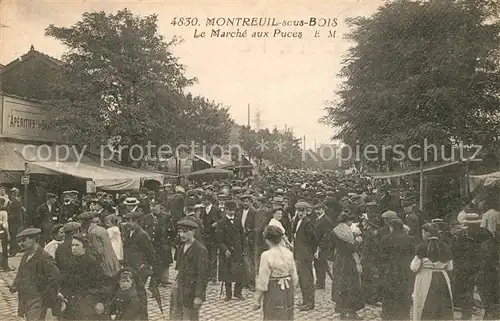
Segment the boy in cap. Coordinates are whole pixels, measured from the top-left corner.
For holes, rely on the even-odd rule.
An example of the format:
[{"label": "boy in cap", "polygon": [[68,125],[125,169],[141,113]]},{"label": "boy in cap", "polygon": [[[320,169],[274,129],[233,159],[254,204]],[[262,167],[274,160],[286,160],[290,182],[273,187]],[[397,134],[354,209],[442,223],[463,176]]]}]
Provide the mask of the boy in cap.
[{"label": "boy in cap", "polygon": [[22,256],[17,274],[12,284],[8,287],[12,293],[18,292],[18,316],[30,321],[44,320],[48,307],[57,312],[57,297],[60,279],[60,274],[51,256],[43,250],[39,243],[39,238],[42,231],[37,228],[28,228],[18,233],[17,238],[19,243],[24,252]]},{"label": "boy in cap", "polygon": [[209,275],[209,267],[208,252],[204,245],[199,242],[195,237],[195,232],[197,228],[197,224],[191,220],[184,218],[179,221],[177,225],[180,244],[177,249],[178,257],[176,269],[178,270],[177,278],[172,290],[171,319],[178,320],[190,320],[195,321],[199,320],[199,316],[201,305],[205,300],[205,296]]}]

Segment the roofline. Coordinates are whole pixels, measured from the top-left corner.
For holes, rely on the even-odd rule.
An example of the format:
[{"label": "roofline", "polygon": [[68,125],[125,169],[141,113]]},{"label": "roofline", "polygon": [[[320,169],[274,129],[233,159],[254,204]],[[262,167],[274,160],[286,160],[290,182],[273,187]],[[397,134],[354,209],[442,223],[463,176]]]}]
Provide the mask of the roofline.
[{"label": "roofline", "polygon": [[18,96],[13,94],[7,93],[4,91],[0,90],[0,96],[3,96],[16,99],[22,100],[30,102],[39,104],[43,104],[44,102],[42,101],[30,98]]},{"label": "roofline", "polygon": [[46,61],[54,65],[60,65],[63,63],[60,60],[50,56],[44,53],[34,50],[31,50],[26,53],[14,60],[13,60],[6,65],[0,70],[0,74],[6,73],[7,72],[22,62],[24,62],[32,58],[36,55],[43,57]]}]

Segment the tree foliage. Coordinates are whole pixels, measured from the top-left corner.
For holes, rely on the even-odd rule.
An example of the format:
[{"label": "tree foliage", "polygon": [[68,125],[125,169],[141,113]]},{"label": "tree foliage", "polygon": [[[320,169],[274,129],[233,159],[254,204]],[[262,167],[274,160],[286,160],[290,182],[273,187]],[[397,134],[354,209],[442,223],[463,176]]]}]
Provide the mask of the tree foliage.
[{"label": "tree foliage", "polygon": [[487,144],[499,138],[500,78],[498,63],[500,44],[500,23],[490,18],[499,11],[496,1],[464,0],[447,0],[415,1],[401,0],[388,2],[369,18],[358,17],[349,20],[351,31],[346,38],[354,43],[344,61],[340,75],[344,80],[338,94],[339,100],[326,107],[327,114],[321,121],[339,129],[335,137],[351,145],[403,145],[420,144],[426,138],[430,144],[451,145],[461,141],[467,144]]},{"label": "tree foliage", "polygon": [[140,17],[125,9],[113,14],[102,12],[85,13],[80,21],[70,27],[57,27],[51,24],[46,30],[46,35],[56,38],[68,47],[68,51],[62,56],[63,68],[53,88],[54,95],[47,103],[53,125],[69,139],[74,142],[84,144],[107,144],[111,142],[122,146],[152,143],[156,145],[187,143],[186,139],[202,139],[219,141],[227,139],[228,135],[225,124],[232,122],[226,109],[201,97],[194,97],[184,94],[186,88],[197,81],[185,76],[185,68],[171,52],[171,48],[179,43],[175,38],[168,42],[158,32],[157,15]]},{"label": "tree foliage", "polygon": [[282,166],[292,168],[298,168],[302,166],[302,151],[300,147],[301,140],[294,137],[293,133],[290,131],[279,131],[276,127],[272,130],[267,129],[255,130],[252,129],[248,126],[242,126],[242,129],[240,133],[240,141],[242,149],[248,152],[253,157],[263,160],[268,160],[274,165]]}]

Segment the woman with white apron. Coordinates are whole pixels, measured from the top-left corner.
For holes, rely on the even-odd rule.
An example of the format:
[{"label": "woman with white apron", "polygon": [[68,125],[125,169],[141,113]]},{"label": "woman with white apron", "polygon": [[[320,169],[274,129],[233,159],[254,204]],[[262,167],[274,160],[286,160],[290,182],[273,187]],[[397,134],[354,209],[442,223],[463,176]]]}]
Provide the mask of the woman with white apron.
[{"label": "woman with white apron", "polygon": [[451,251],[447,244],[439,240],[437,236],[439,231],[433,224],[429,223],[422,226],[422,237],[424,242],[417,247],[415,256],[411,264],[411,270],[417,273],[415,280],[413,296],[413,320],[453,320],[453,312],[452,295],[450,281],[448,274],[453,268],[453,264],[451,255]]}]

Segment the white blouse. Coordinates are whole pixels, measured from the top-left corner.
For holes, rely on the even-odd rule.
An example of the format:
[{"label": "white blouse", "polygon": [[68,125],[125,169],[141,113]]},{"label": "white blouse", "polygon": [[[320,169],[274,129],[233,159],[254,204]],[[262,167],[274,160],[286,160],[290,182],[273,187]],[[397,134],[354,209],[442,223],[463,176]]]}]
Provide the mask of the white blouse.
[{"label": "white blouse", "polygon": [[268,290],[268,285],[270,278],[280,278],[289,276],[291,278],[293,286],[296,287],[298,283],[298,277],[293,254],[290,250],[282,246],[275,246],[265,251],[261,255],[259,270],[256,285],[256,289],[264,292]]},{"label": "white blouse", "polygon": [[279,227],[283,234],[285,234],[286,233],[284,228],[281,222],[277,220],[274,218],[272,218],[269,223],[268,226],[274,226]]}]

